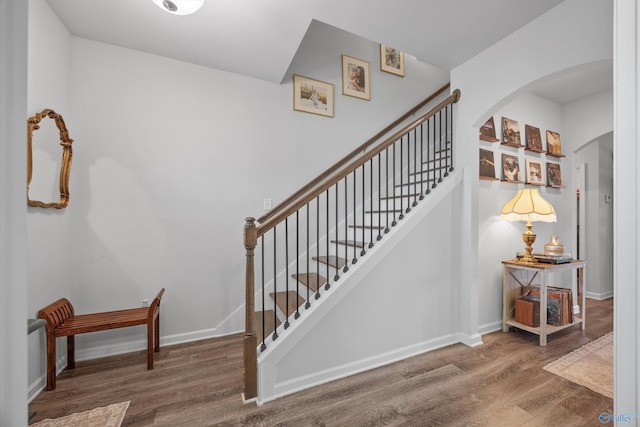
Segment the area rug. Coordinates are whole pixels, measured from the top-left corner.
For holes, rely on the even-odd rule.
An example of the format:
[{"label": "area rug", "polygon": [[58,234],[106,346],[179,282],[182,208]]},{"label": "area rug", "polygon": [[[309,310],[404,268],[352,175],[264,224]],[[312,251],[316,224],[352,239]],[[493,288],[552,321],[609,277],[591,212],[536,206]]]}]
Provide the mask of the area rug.
[{"label": "area rug", "polygon": [[130,401],[126,401],[77,413],[54,419],[46,419],[30,425],[30,427],[96,427],[120,427],[129,405]]},{"label": "area rug", "polygon": [[560,376],[568,380],[588,388],[609,398],[613,398],[613,331],[552,362],[542,369]]}]

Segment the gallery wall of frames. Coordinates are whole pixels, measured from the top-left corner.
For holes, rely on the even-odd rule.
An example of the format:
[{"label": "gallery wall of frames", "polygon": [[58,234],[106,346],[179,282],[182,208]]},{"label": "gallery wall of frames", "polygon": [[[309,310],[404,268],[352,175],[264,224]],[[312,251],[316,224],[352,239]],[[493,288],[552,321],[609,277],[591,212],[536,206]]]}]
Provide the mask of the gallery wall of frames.
[{"label": "gallery wall of frames", "polygon": [[[482,143],[479,149],[479,179],[484,180],[497,180],[508,183],[519,183],[557,188],[563,188],[561,161],[565,156],[562,152],[561,140],[558,132],[548,129],[542,130],[538,127],[526,123],[522,126],[516,119],[502,116],[499,122],[501,128],[497,130],[493,115],[480,127],[479,138]],[[495,150],[493,144],[499,144],[499,150]],[[524,151],[524,158],[520,155]]]}]

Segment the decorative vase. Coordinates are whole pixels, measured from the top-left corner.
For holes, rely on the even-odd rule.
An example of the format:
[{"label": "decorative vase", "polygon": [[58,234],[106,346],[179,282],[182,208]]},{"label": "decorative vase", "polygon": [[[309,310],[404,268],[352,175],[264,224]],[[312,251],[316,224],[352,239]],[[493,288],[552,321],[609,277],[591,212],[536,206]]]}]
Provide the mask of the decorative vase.
[{"label": "decorative vase", "polygon": [[550,241],[546,244],[544,246],[544,254],[547,255],[563,255],[564,253],[564,246],[558,242],[558,238],[557,235],[552,235]]}]

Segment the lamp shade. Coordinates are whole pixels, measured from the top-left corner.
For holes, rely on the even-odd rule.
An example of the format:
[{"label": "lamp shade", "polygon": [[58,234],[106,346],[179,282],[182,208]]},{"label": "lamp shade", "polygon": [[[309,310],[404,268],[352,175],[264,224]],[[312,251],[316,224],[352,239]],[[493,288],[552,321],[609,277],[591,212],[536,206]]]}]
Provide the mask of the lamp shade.
[{"label": "lamp shade", "polygon": [[501,212],[501,217],[510,221],[531,221],[556,222],[556,213],[552,205],[544,199],[537,188],[520,188],[514,198],[504,205]]}]

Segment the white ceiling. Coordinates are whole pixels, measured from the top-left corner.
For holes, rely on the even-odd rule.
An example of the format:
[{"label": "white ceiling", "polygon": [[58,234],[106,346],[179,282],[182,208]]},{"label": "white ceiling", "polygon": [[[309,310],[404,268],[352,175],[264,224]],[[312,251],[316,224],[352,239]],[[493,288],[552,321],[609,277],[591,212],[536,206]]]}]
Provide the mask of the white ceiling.
[{"label": "white ceiling", "polygon": [[[562,2],[562,0],[232,0],[206,0],[202,9],[191,16],[177,16],[166,13],[149,0],[45,0],[73,35],[252,77],[275,83],[281,83],[311,22],[315,19],[376,42],[383,43],[404,51],[427,63],[449,70],[459,65]],[[587,76],[580,72],[557,83],[548,82],[538,92],[561,104],[581,96],[581,91],[613,83],[602,83],[602,73],[592,72]]]}]

